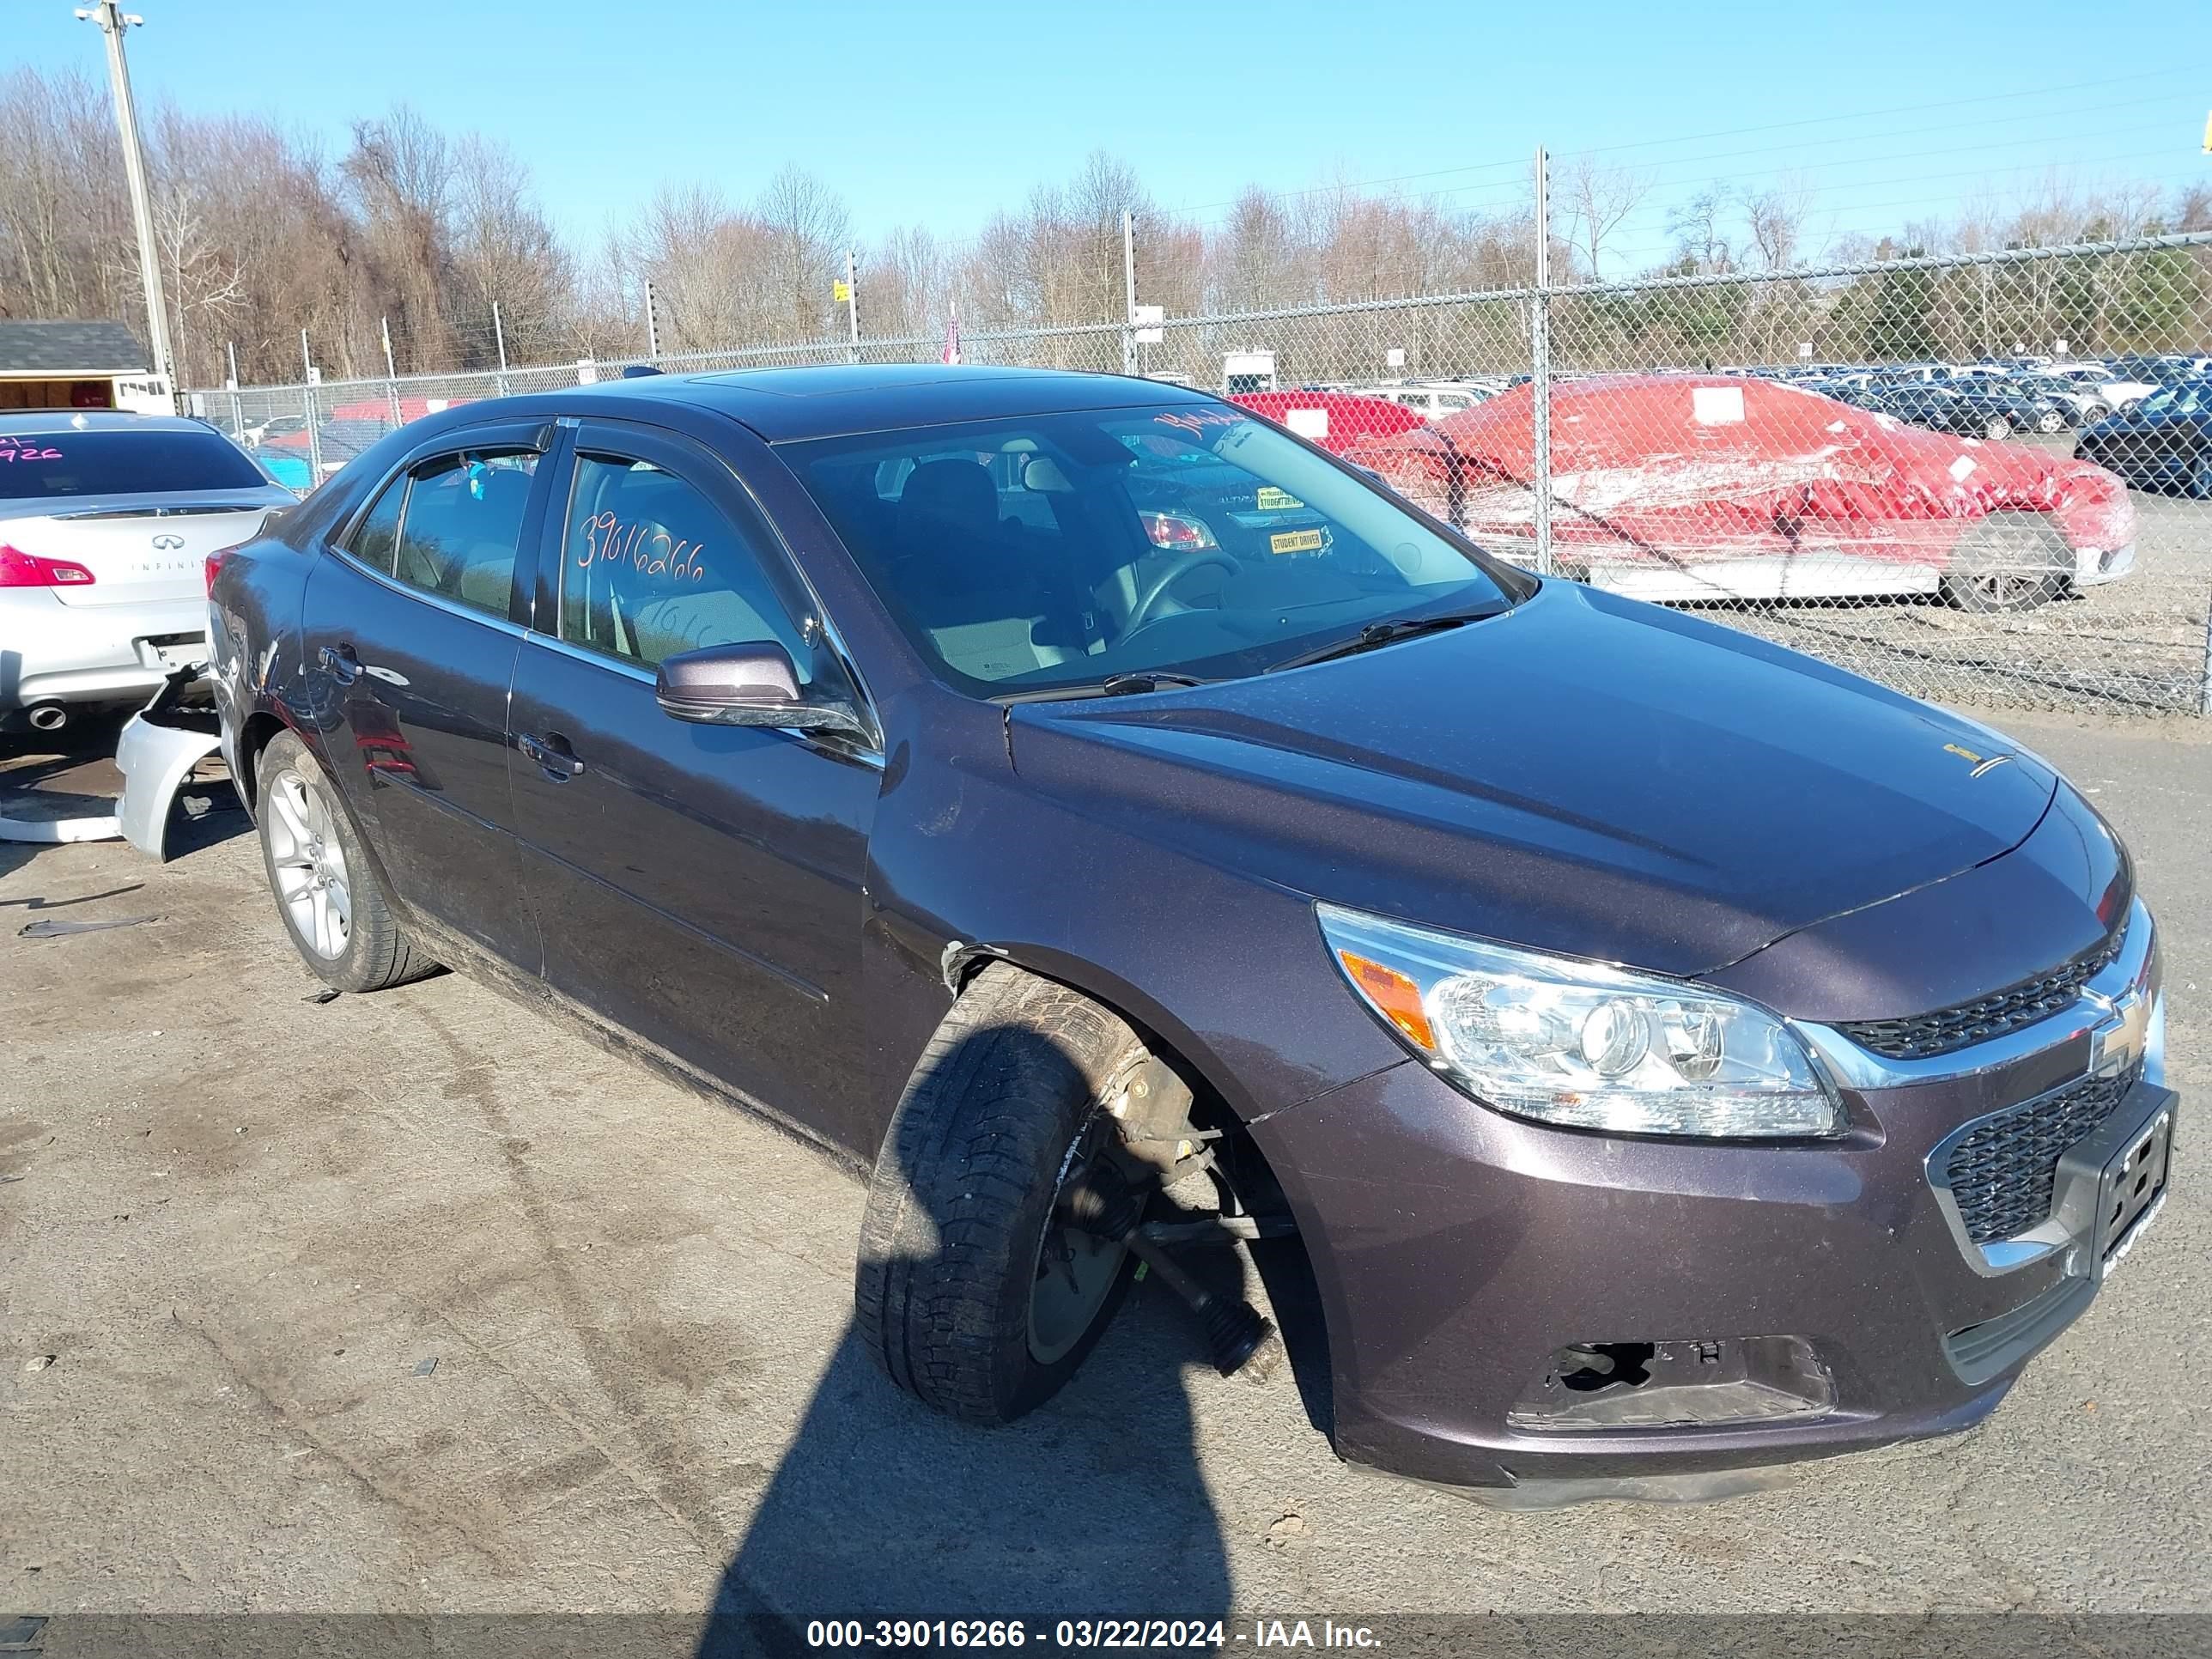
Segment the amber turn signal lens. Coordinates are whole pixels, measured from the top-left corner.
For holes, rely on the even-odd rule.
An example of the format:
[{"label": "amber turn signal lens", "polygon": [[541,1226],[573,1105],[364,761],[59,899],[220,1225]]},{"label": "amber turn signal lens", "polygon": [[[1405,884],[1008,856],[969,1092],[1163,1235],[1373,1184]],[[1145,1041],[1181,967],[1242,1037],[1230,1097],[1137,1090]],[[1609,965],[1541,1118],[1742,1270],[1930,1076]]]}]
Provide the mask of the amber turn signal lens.
[{"label": "amber turn signal lens", "polygon": [[1346,949],[1337,952],[1346,972],[1361,992],[1404,1036],[1426,1053],[1435,1054],[1437,1045],[1431,1025],[1424,1010],[1420,990],[1414,980],[1402,972]]}]

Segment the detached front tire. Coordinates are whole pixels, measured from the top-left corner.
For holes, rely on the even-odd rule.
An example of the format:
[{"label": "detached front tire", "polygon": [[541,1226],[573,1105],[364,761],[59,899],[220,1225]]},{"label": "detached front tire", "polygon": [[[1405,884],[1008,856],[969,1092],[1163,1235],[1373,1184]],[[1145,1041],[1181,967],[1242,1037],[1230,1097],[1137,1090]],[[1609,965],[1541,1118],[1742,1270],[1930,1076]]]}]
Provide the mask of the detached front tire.
[{"label": "detached front tire", "polygon": [[258,832],[270,885],[289,936],[310,969],[328,985],[347,992],[374,991],[426,975],[440,966],[411,942],[394,916],[331,782],[305,744],[289,731],[274,737],[262,751],[257,764]]},{"label": "detached front tire", "polygon": [[861,1230],[855,1295],[859,1337],[895,1383],[947,1416],[985,1424],[1012,1421],[1052,1396],[1079,1368],[1108,1325],[1129,1279],[1127,1249],[1066,1225],[1060,1201],[1097,1159],[1117,1157],[1120,1131],[1107,1106],[1148,1051],[1124,1020],[1086,997],[1004,963],[991,963],[967,984],[930,1042],[903,1092],[872,1176]]}]

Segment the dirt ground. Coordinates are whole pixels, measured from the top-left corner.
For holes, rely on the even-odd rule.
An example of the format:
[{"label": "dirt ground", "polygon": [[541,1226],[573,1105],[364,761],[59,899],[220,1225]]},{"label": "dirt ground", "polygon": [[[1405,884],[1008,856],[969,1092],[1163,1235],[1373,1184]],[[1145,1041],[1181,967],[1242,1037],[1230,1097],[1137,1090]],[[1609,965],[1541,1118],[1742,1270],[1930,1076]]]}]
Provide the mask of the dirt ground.
[{"label": "dirt ground", "polygon": [[[2212,1226],[2191,1135],[2160,1227],[1982,1431],[1912,1458],[1843,1461],[1778,1491],[1702,1508],[1595,1506],[1522,1517],[1340,1466],[1287,1369],[1259,1387],[1212,1376],[1186,1315],[1154,1285],[1141,1285],[1086,1370],[1055,1403],[1009,1430],[985,1433],[936,1419],[875,1377],[847,1336],[860,1189],[811,1153],[458,976],[323,1004],[281,932],[245,819],[218,786],[166,866],[117,843],[0,849],[0,1611],[733,1609],[799,1623],[815,1615],[1139,1613],[1207,1617],[1275,1606],[1392,1611],[2212,1609],[2212,1513],[2203,1503]],[[2212,732],[2197,723],[2085,723],[1988,715],[2069,771],[2129,837],[2166,940],[2174,1081],[2188,1095],[2212,1084]],[[91,738],[75,756],[9,750],[0,812],[49,810],[115,787]],[[137,922],[57,939],[19,935],[40,919]]]}]

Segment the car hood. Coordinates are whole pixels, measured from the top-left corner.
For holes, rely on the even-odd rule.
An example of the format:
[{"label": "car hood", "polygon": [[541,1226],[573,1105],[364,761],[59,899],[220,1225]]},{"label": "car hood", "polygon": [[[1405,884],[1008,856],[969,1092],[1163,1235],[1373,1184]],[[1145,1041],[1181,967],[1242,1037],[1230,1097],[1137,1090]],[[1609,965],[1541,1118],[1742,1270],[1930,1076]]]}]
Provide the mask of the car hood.
[{"label": "car hood", "polygon": [[1457,931],[1679,975],[1712,971],[1800,928],[1936,882],[2003,854],[2027,837],[2051,804],[2056,775],[2028,754],[2009,753],[1982,729],[1817,661],[1694,617],[1555,580],[1512,611],[1451,631],[1277,675],[1137,696],[1010,705],[1009,749],[1025,787],[1150,842],[1302,893]]}]

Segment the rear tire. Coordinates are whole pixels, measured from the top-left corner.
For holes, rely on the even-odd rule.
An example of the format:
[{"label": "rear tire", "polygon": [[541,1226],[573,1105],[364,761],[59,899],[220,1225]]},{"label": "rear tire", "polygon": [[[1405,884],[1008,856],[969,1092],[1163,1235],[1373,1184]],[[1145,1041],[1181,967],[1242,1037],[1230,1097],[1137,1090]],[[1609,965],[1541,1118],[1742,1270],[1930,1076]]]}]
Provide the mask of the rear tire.
[{"label": "rear tire", "polygon": [[1057,1219],[1060,1193],[1079,1178],[1089,1158],[1112,1156],[1119,1134],[1105,1105],[1148,1050],[1125,1021],[1086,997],[1004,963],[990,963],[967,985],[925,1050],[901,1099],[872,1179],[861,1231],[855,1293],[859,1338],[895,1383],[945,1415],[981,1424],[1010,1422],[1052,1396],[1076,1370],[1109,1324],[1130,1277],[1126,1251],[1065,1228]]},{"label": "rear tire", "polygon": [[2029,611],[2059,597],[2069,585],[2074,567],[2072,550],[2055,526],[2045,514],[2015,512],[1992,513],[1960,539],[1941,586],[1945,598],[1960,610],[1981,615]]},{"label": "rear tire", "polygon": [[1996,441],[2009,437],[2014,430],[2009,421],[2002,416],[1993,416],[1984,422],[1982,434],[1986,440]]},{"label": "rear tire", "polygon": [[266,873],[288,935],[312,972],[340,991],[362,992],[384,988],[434,973],[440,965],[412,944],[390,912],[386,899],[331,781],[304,743],[288,731],[271,738],[257,760],[258,830]]}]

